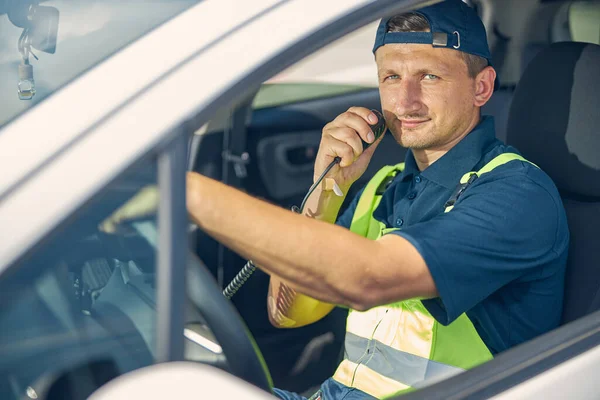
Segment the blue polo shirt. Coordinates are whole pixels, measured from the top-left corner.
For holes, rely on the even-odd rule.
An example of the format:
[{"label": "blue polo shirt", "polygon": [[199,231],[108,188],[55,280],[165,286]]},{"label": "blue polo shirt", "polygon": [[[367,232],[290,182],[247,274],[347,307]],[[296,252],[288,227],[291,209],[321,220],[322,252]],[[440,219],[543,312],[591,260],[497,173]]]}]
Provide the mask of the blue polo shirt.
[{"label": "blue polo shirt", "polygon": [[[451,211],[444,214],[444,206],[465,173],[478,170],[500,153],[519,151],[495,139],[493,117],[483,117],[478,126],[442,157],[423,171],[419,171],[411,150],[407,153],[404,171],[396,176],[383,195],[374,217],[389,227],[401,228],[391,233],[404,237],[417,249],[427,264],[439,293],[439,298],[423,300],[424,305],[438,322],[447,325],[466,312],[485,344],[495,354],[537,336],[558,326],[562,310],[564,278],[569,239],[566,215],[558,192],[553,182],[543,171],[527,162],[511,161],[476,179],[460,197]],[[349,228],[360,193],[338,220],[337,224]]]}]

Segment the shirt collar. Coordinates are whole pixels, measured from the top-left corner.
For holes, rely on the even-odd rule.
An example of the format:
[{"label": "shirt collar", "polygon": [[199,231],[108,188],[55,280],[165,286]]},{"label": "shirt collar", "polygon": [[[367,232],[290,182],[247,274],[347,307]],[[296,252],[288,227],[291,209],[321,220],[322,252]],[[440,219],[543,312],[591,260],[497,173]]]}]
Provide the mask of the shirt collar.
[{"label": "shirt collar", "polygon": [[[464,138],[443,156],[420,173],[425,178],[449,189],[454,189],[463,175],[473,169],[486,153],[488,149],[496,140],[495,135],[494,118],[490,116],[484,116],[476,127]],[[403,179],[406,179],[410,176],[420,174],[411,149],[406,154]]]},{"label": "shirt collar", "polygon": [[419,170],[413,155],[412,150],[409,149],[405,156],[404,164],[405,164],[402,176],[403,181],[412,179],[413,175],[421,174]]}]

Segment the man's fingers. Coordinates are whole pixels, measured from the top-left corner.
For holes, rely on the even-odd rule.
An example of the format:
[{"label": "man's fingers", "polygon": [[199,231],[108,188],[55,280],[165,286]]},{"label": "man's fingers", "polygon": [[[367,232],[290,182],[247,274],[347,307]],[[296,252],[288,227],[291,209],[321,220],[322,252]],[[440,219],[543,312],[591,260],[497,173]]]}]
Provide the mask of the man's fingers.
[{"label": "man's fingers", "polygon": [[341,167],[345,167],[351,165],[354,161],[356,159],[355,155],[354,150],[351,146],[344,142],[334,139],[330,139],[326,145],[328,149],[328,152],[331,157],[335,157],[337,156],[341,158],[340,165]]},{"label": "man's fingers", "polygon": [[375,151],[376,149],[383,139],[385,135],[383,134],[374,142],[365,150],[364,149],[364,154],[366,154],[370,157]]},{"label": "man's fingers", "polygon": [[374,125],[378,122],[378,118],[376,114],[371,110],[367,108],[363,107],[350,107],[347,111],[355,114],[358,115],[368,122],[370,125]]},{"label": "man's fingers", "polygon": [[[373,132],[373,128],[379,121],[378,115],[371,110],[367,108],[363,107],[350,107],[347,111],[359,116],[366,122],[370,131]],[[370,144],[374,139],[374,135],[373,137],[366,137],[361,135],[362,139]],[[366,135],[368,136],[368,131]]]},{"label": "man's fingers", "polygon": [[99,229],[107,233],[115,232],[117,225],[127,220],[148,216],[156,212],[158,207],[158,190],[156,186],[148,186],[143,188],[133,197],[126,203],[118,209],[99,225]]},{"label": "man's fingers", "polygon": [[[359,107],[353,107],[348,111],[339,115],[332,123],[334,126],[341,127],[348,127],[356,131],[360,138],[367,143],[372,143],[374,139],[374,134],[372,130],[372,126],[370,123],[372,117],[374,117],[375,125],[377,121],[377,117],[368,109]],[[361,112],[359,114],[350,110]]]},{"label": "man's fingers", "polygon": [[[323,137],[321,147],[329,150],[327,154],[332,157],[338,156],[342,159],[340,163],[340,167],[346,167],[351,165],[364,151],[364,142],[372,144],[374,140],[374,135],[370,121],[377,123],[377,117],[371,110],[361,107],[352,107],[346,112],[341,114],[333,121],[325,126],[323,130]],[[351,149],[351,155],[349,149]]]},{"label": "man's fingers", "polygon": [[98,227],[98,229],[102,232],[106,233],[111,234],[116,232],[116,229],[117,223],[109,219],[102,222]]},{"label": "man's fingers", "polygon": [[356,158],[362,154],[363,146],[360,138],[355,130],[351,128],[345,127],[336,127],[325,131],[325,133],[338,141],[345,143],[351,147]]},{"label": "man's fingers", "polygon": [[[339,115],[324,127],[318,154],[315,163],[315,180],[336,157],[340,157],[339,168],[334,168],[328,176],[343,180],[338,183],[343,187],[352,182],[363,173],[373,153],[370,147],[365,151],[364,147],[366,143],[370,145],[374,143],[375,139],[372,127],[378,123],[378,116],[369,109],[362,107],[351,107],[349,110]],[[341,169],[352,166],[357,161],[357,168],[344,170],[340,175]],[[363,153],[368,155],[362,158]]]}]

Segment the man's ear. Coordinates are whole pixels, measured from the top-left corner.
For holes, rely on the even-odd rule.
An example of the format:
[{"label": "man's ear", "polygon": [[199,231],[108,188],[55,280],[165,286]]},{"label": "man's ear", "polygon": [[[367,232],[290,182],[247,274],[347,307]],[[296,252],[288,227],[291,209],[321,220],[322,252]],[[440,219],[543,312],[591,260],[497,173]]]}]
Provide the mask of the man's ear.
[{"label": "man's ear", "polygon": [[475,78],[475,93],[474,106],[480,107],[487,103],[487,102],[491,97],[493,93],[494,89],[494,84],[496,76],[496,72],[493,67],[487,65]]}]

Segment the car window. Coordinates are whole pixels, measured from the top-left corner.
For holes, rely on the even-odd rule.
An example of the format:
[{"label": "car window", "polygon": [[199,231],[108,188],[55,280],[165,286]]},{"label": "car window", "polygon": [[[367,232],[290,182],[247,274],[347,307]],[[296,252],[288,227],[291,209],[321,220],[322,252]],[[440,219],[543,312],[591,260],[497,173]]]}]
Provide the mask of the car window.
[{"label": "car window", "polygon": [[[130,171],[97,194],[84,208],[72,215],[66,223],[5,272],[0,280],[0,399],[38,398],[56,378],[78,366],[85,365],[100,370],[93,379],[106,380],[122,373],[148,365],[154,361],[155,341],[155,288],[156,229],[153,215],[121,226],[113,233],[104,233],[98,229],[99,224],[143,188],[156,183],[155,161],[149,160]],[[82,379],[70,384],[77,386],[91,381]]]},{"label": "car window", "polygon": [[262,85],[253,102],[253,107],[257,109],[282,105],[291,103],[341,95],[358,91],[364,90],[365,86],[346,84],[320,83],[312,83],[307,82],[303,83],[280,83],[266,84]]},{"label": "car window", "polygon": [[573,41],[600,44],[600,1],[592,2],[576,1],[569,8],[569,25],[570,31]]},{"label": "car window", "polygon": [[253,107],[256,109],[281,105],[296,102],[341,95],[370,88],[378,87],[376,68],[371,51],[374,34],[378,25],[377,21],[353,32],[330,44],[275,76],[262,85],[254,100]]},{"label": "car window", "polygon": [[30,0],[9,1],[0,1],[0,127],[16,116],[34,106],[89,68],[99,63],[113,53],[169,19],[201,0],[71,0],[53,0],[41,2]]}]

